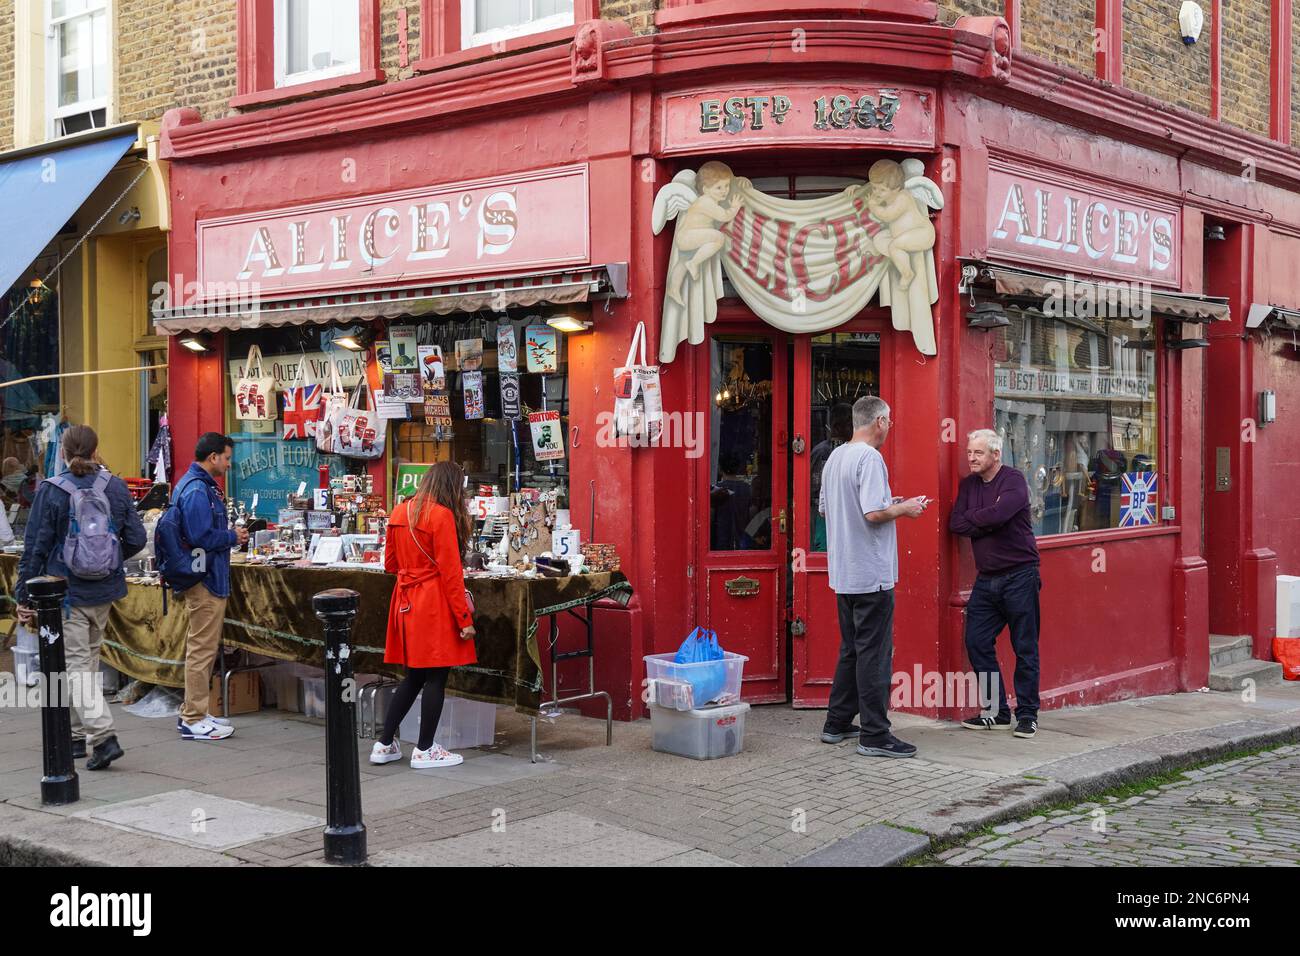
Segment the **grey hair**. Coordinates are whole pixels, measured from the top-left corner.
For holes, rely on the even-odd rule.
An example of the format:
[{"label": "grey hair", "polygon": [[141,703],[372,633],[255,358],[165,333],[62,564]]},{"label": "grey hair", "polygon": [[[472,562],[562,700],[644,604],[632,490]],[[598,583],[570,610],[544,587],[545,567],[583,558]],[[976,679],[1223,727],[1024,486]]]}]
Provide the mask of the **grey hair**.
[{"label": "grey hair", "polygon": [[988,449],[991,452],[1000,454],[1003,447],[1003,439],[995,430],[985,428],[973,431],[968,434],[968,441],[981,440],[985,442]]},{"label": "grey hair", "polygon": [[866,396],[857,400],[853,406],[853,426],[855,430],[871,425],[877,418],[890,416],[890,407],[884,400],[877,396]]}]

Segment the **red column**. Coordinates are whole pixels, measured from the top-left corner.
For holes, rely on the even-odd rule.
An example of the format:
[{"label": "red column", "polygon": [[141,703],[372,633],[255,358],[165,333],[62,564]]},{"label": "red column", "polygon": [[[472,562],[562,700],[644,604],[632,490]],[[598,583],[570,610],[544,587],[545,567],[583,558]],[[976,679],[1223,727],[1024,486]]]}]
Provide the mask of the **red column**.
[{"label": "red column", "polygon": [[1096,50],[1096,73],[1099,79],[1119,85],[1123,82],[1122,36],[1123,19],[1122,14],[1122,0],[1097,0],[1096,9],[1096,29],[1094,46]]},{"label": "red column", "polygon": [[1270,137],[1283,144],[1289,144],[1291,140],[1291,95],[1292,55],[1292,0],[1273,0],[1271,5],[1270,100]]},{"label": "red column", "polygon": [[1213,0],[1209,63],[1210,75],[1210,119],[1218,121],[1221,117],[1222,37],[1222,0]]}]

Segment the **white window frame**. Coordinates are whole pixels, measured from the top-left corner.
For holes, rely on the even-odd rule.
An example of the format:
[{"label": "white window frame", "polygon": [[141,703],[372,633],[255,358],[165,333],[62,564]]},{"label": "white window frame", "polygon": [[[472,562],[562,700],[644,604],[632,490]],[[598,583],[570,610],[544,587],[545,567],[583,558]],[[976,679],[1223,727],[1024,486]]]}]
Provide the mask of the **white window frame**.
[{"label": "white window frame", "polygon": [[[48,139],[60,138],[59,121],[71,116],[103,109],[105,113],[104,126],[109,124],[109,104],[112,97],[114,77],[114,59],[113,52],[114,38],[113,21],[114,13],[111,0],[90,0],[99,5],[85,11],[56,19],[53,15],[53,0],[43,0],[43,11],[45,30],[46,128]],[[108,73],[106,94],[65,106],[58,106],[60,59],[58,41],[58,27],[81,18],[91,16],[101,10],[105,18],[107,46],[105,68]]]},{"label": "white window frame", "polygon": [[570,13],[529,20],[521,24],[482,31],[475,30],[475,0],[461,0],[461,35],[462,50],[487,45],[514,38],[563,28],[574,24],[574,13]]},{"label": "white window frame", "polygon": [[351,75],[361,70],[361,29],[362,5],[366,0],[357,0],[358,32],[357,58],[355,62],[341,64],[337,66],[303,71],[291,74],[286,73],[287,63],[287,0],[275,0],[273,29],[274,41],[274,77],[275,89],[284,88],[314,82],[319,80]]}]

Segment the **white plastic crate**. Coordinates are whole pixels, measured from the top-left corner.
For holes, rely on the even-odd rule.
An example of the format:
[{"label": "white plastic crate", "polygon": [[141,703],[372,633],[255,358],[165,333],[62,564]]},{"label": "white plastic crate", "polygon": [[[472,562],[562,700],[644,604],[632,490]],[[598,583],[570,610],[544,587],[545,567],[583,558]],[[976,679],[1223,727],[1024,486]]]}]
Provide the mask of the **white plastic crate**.
[{"label": "white plastic crate", "polygon": [[318,678],[305,678],[299,678],[299,710],[304,716],[322,718],[326,716],[325,708],[326,682],[324,677]]},{"label": "white plastic crate", "polygon": [[[646,675],[649,680],[693,684],[692,678],[708,668],[719,666],[719,662],[714,661],[695,663],[679,664],[674,662],[675,653],[645,655]],[[724,660],[720,663],[727,673],[724,688],[709,701],[690,700],[690,705],[697,708],[711,702],[734,704],[740,701],[744,665],[748,657],[730,652],[724,652]],[[657,689],[652,687],[651,701],[658,700]],[[674,700],[682,700],[679,694],[673,693]],[[666,694],[663,703],[668,703]],[[680,709],[680,705],[673,705]]]},{"label": "white plastic crate", "polygon": [[[445,697],[443,709],[434,740],[449,751],[491,745],[495,740],[496,705],[453,696],[449,694]],[[400,725],[398,738],[413,745],[418,744],[422,693],[417,698]]]},{"label": "white plastic crate", "polygon": [[1276,585],[1277,604],[1276,609],[1276,636],[1285,637],[1300,638],[1300,576],[1278,575]]},{"label": "white plastic crate", "polygon": [[16,647],[21,650],[34,652],[38,651],[38,645],[39,639],[36,632],[23,626],[18,626],[15,631]]},{"label": "white plastic crate", "polygon": [[745,721],[750,705],[745,703],[728,706],[680,711],[655,706],[651,706],[652,750],[702,760],[714,759],[738,754],[743,750]]},{"label": "white plastic crate", "polygon": [[30,650],[14,647],[13,654],[15,679],[19,685],[28,686],[33,686],[38,683],[40,674],[39,650]]}]

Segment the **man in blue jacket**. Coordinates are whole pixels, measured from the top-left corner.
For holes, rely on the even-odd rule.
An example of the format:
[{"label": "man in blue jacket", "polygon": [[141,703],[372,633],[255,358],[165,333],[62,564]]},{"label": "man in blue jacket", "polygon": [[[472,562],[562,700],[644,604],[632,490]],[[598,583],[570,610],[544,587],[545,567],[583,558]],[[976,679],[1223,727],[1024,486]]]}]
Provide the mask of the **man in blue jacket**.
[{"label": "man in blue jacket", "polygon": [[230,722],[209,714],[210,675],[220,644],[227,601],[230,591],[230,548],[246,543],[248,535],[244,528],[230,529],[223,495],[214,479],[225,476],[232,465],[233,439],[212,431],[200,437],[195,450],[195,461],[177,484],[173,502],[180,510],[182,532],[189,547],[202,553],[195,556],[204,572],[204,579],[181,593],[188,613],[185,696],[177,726],[183,739],[218,740],[234,734]]},{"label": "man in blue jacket", "polygon": [[[102,487],[109,506],[112,531],[120,542],[120,559],[106,577],[88,579],[72,574],[64,560],[64,545],[69,533],[71,493],[51,480],[42,481],[36,490],[25,535],[15,588],[19,621],[33,625],[35,612],[29,605],[27,580],[48,574],[67,579],[64,639],[70,699],[74,757],[85,758],[88,744],[94,750],[86,766],[87,770],[102,770],[124,754],[114,731],[112,714],[102,696],[100,676],[100,650],[112,604],[127,595],[124,562],[143,548],[148,538],[124,480],[112,475]],[[105,469],[96,459],[98,438],[89,426],[79,425],[67,429],[62,442],[69,475],[59,477],[83,491],[93,487]]]}]

